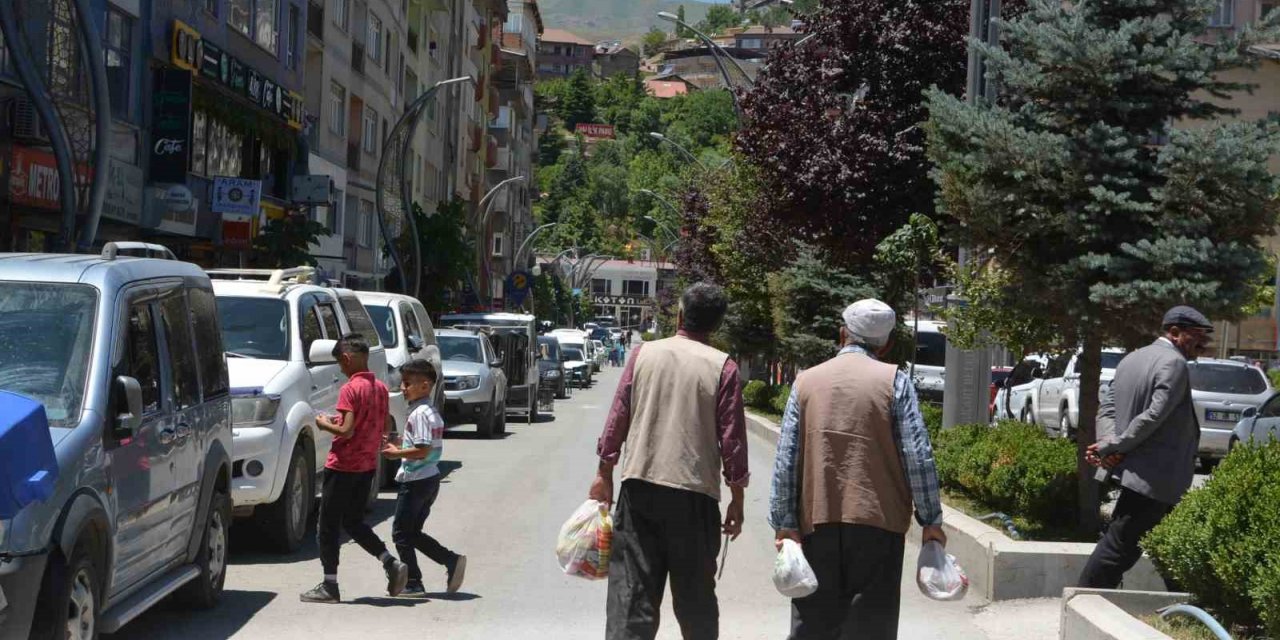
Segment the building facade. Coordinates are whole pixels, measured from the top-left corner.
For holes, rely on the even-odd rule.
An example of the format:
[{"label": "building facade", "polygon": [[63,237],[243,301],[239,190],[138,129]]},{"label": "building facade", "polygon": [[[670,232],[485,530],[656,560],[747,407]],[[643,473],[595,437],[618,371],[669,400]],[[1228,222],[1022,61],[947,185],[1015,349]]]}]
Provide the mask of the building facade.
[{"label": "building facade", "polygon": [[545,29],[538,47],[538,64],[535,68],[540,78],[565,78],[580,69],[592,74],[594,61],[595,43],[567,31],[559,29]]},{"label": "building facade", "polygon": [[594,74],[601,79],[607,79],[620,74],[633,77],[639,73],[640,65],[640,57],[636,52],[617,41],[600,43],[596,45],[594,57]]}]

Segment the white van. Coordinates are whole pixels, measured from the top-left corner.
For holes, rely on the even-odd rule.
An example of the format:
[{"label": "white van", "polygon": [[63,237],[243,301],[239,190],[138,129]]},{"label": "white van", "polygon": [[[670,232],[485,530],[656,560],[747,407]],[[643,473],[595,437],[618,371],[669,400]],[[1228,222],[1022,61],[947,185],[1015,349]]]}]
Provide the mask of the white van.
[{"label": "white van", "polygon": [[920,401],[941,404],[943,400],[945,387],[946,341],[944,332],[945,323],[931,320],[919,320],[917,325],[915,320],[907,319],[907,327],[916,327],[916,354],[913,362],[905,364],[903,368],[911,373]]},{"label": "white van", "polygon": [[551,334],[560,342],[562,358],[566,373],[581,389],[591,385],[593,375],[593,369],[592,365],[594,358],[593,348],[587,336],[587,332],[574,329],[556,329]]}]

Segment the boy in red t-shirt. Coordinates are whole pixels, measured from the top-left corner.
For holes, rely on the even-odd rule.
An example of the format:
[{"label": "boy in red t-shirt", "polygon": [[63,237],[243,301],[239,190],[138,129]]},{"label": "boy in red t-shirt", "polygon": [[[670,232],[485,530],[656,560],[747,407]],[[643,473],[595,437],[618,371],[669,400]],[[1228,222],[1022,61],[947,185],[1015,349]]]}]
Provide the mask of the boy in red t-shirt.
[{"label": "boy in red t-shirt", "polygon": [[324,581],[300,597],[303,602],[336,603],[341,600],[337,580],[341,530],[345,530],[361,547],[381,561],[387,576],[389,596],[398,596],[405,587],[409,568],[389,553],[386,546],[364,521],[366,502],[376,475],[377,463],[389,415],[387,387],[368,370],[369,343],[358,335],[348,335],[339,340],[332,353],[349,381],[341,388],[335,417],[316,415],[317,427],[334,435],[324,474],[317,535],[324,574]]}]

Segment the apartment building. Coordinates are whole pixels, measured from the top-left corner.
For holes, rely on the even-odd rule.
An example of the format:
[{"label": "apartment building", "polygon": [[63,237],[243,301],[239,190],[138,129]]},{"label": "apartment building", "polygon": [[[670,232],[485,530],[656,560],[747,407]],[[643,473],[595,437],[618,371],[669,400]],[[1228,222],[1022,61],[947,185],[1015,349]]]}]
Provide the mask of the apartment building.
[{"label": "apartment building", "polygon": [[543,78],[569,77],[577,70],[582,69],[591,74],[594,60],[595,43],[570,32],[559,29],[545,29],[538,47],[539,62],[536,68],[539,76]]}]

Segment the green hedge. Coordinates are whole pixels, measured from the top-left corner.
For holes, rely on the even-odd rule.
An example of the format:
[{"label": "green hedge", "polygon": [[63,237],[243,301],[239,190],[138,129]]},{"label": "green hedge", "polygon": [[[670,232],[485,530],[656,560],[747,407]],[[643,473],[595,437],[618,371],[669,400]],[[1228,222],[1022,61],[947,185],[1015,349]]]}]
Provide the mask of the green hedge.
[{"label": "green hedge", "polygon": [[772,399],[771,406],[772,411],[779,415],[783,415],[792,390],[790,385],[780,385],[775,388],[775,393]]},{"label": "green hedge", "polygon": [[931,438],[936,438],[942,429],[942,419],[943,411],[941,406],[931,403],[922,403],[920,406],[922,417]]},{"label": "green hedge", "polygon": [[1077,471],[1075,445],[1068,441],[1050,438],[1038,427],[1007,420],[996,425],[968,425],[938,432],[933,442],[936,464],[942,486],[1009,515],[1048,525],[1068,523],[1075,517]]},{"label": "green hedge", "polygon": [[1263,626],[1270,636],[1280,638],[1280,441],[1265,446],[1238,447],[1221,463],[1204,487],[1190,492],[1167,518],[1143,540],[1143,547],[1168,581],[1194,594],[1200,604],[1231,624],[1246,626]]},{"label": "green hedge", "polygon": [[745,385],[742,392],[744,404],[748,407],[755,408],[766,408],[771,405],[772,397],[774,392],[770,385],[763,381],[757,380],[752,380]]}]

